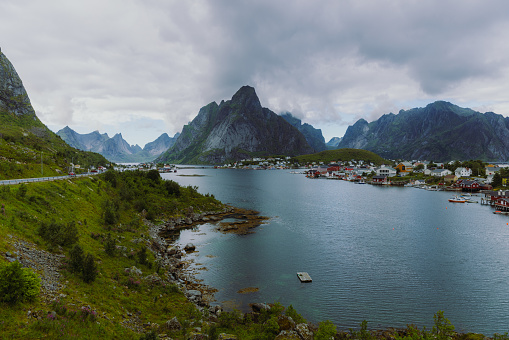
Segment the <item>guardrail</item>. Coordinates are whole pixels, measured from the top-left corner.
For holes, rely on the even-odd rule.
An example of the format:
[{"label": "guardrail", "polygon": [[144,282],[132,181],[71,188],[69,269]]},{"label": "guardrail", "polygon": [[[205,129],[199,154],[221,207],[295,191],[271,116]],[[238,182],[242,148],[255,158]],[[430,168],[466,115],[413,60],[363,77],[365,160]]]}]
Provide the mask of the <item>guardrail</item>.
[{"label": "guardrail", "polygon": [[0,185],[14,185],[24,183],[39,182],[50,181],[66,179],[78,177],[85,177],[100,174],[98,173],[88,173],[86,174],[70,175],[60,176],[46,177],[34,178],[18,179],[6,180],[2,180],[0,181]]}]

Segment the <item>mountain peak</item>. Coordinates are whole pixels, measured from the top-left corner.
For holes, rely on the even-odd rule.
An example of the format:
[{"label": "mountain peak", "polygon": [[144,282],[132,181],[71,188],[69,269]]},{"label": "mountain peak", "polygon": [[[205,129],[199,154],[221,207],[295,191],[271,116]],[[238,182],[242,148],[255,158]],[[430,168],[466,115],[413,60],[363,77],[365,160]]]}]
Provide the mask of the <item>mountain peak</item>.
[{"label": "mountain peak", "polygon": [[32,106],[30,100],[21,80],[14,67],[4,54],[0,50],[0,108],[4,108],[18,116],[23,115],[28,115],[36,117],[35,111]]},{"label": "mountain peak", "polygon": [[261,108],[262,107],[258,97],[254,88],[246,85],[241,87],[234,95],[232,98],[232,103],[248,108]]}]

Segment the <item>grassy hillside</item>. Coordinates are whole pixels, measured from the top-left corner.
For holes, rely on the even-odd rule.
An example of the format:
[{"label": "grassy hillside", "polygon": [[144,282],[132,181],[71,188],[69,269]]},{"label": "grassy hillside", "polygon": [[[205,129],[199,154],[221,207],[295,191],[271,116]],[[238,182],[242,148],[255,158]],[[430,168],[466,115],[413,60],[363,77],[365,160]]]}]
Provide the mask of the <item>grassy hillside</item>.
[{"label": "grassy hillside", "polygon": [[344,149],[327,150],[317,153],[308,155],[304,155],[293,158],[293,160],[301,164],[305,164],[315,162],[317,163],[322,162],[326,164],[329,163],[339,161],[350,161],[352,160],[359,161],[359,160],[370,163],[371,162],[377,165],[384,164],[388,164],[389,162],[376,154],[372,152],[365,150],[360,149],[342,148]]},{"label": "grassy hillside", "polygon": [[[0,333],[2,338],[58,338],[63,334],[69,337],[85,338],[139,338],[138,334],[124,324],[128,321],[138,326],[149,321],[163,324],[174,316],[181,320],[194,320],[200,314],[175,285],[143,280],[148,274],[164,277],[165,271],[158,266],[151,252],[146,252],[146,260],[141,259],[140,254],[150,243],[147,224],[143,223],[142,215],[155,220],[168,218],[172,215],[183,215],[191,204],[197,212],[219,209],[224,206],[213,198],[199,195],[194,188],[180,188],[176,183],[161,181],[157,172],[151,174],[136,172],[125,174],[111,172],[97,177],[11,186],[0,186],[0,199],[3,209],[0,213],[0,254],[16,254],[20,249],[16,246],[26,241],[43,251],[54,254],[64,255],[59,270],[62,289],[54,294],[44,289],[34,302],[0,303]],[[76,244],[95,259],[98,274],[93,282],[85,283],[82,275],[65,269],[69,266],[70,252]],[[135,266],[142,271],[142,275],[126,273],[124,269]],[[114,252],[107,254],[108,240],[113,240]],[[8,262],[0,255],[0,268]],[[76,238],[70,236],[73,230],[77,233],[77,242],[73,242]],[[57,313],[49,318],[47,313],[53,311]],[[46,271],[42,267],[37,273],[42,274]],[[36,318],[27,316],[27,310],[32,314]],[[58,302],[52,302],[55,297]]]},{"label": "grassy hillside", "polygon": [[80,151],[69,146],[59,137],[48,129],[36,116],[26,115],[16,115],[0,107],[0,180],[9,179],[56,176],[68,172],[72,161],[85,169],[91,166],[105,165],[109,163],[103,156],[95,153]]}]

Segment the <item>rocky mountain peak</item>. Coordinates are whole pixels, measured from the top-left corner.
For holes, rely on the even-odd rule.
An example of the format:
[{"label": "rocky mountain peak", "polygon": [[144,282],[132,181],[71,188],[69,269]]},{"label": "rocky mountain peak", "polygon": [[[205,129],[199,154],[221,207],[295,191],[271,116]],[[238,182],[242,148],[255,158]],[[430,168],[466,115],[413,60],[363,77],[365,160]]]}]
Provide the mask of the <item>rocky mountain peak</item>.
[{"label": "rocky mountain peak", "polygon": [[4,108],[18,116],[21,115],[30,115],[36,117],[35,112],[30,102],[28,95],[18,74],[11,63],[4,54],[0,50],[0,108]]}]

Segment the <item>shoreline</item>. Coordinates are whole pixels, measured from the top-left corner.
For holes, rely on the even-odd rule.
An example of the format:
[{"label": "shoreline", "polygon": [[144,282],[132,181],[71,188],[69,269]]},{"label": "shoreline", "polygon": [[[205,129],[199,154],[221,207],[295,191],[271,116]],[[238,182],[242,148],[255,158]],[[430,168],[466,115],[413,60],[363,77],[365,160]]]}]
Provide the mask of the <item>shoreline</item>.
[{"label": "shoreline", "polygon": [[[190,207],[185,217],[173,218],[158,225],[145,221],[149,228],[149,233],[151,241],[150,248],[159,264],[165,268],[166,275],[170,281],[177,284],[186,296],[188,300],[194,304],[201,310],[208,308],[209,312],[215,315],[224,308],[222,303],[211,307],[211,303],[216,302],[214,294],[219,290],[207,285],[195,277],[196,272],[189,269],[194,262],[193,259],[183,260],[184,256],[195,251],[194,244],[187,244],[182,250],[176,243],[181,230],[188,229],[201,225],[209,223],[216,226],[215,231],[225,233],[231,233],[239,235],[254,233],[253,229],[265,223],[271,218],[264,216],[260,216],[258,211],[226,205],[222,211],[214,212],[194,213],[194,209]],[[206,270],[205,266],[197,270]],[[225,223],[225,219],[233,219]]]}]

